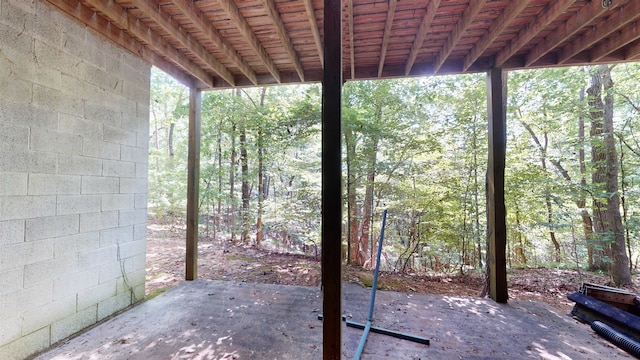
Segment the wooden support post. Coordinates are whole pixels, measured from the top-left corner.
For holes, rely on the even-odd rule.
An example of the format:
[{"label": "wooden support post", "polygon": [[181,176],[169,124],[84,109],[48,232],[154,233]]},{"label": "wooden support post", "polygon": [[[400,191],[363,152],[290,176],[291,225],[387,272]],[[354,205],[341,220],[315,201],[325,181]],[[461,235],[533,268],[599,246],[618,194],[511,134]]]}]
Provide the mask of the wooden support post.
[{"label": "wooden support post", "polygon": [[504,182],[506,147],[506,111],[507,91],[506,72],[499,68],[489,69],[487,80],[488,132],[487,199],[488,243],[489,291],[490,297],[499,303],[506,303],[508,299],[506,268],[506,213],[504,197]]},{"label": "wooden support post", "polygon": [[322,223],[321,227],[322,245],[322,282],[324,291],[323,304],[323,359],[341,360],[341,303],[342,299],[341,282],[342,204],[341,141],[341,129],[342,49],[342,21],[341,12],[342,8],[340,0],[324,0],[324,66],[322,92]]},{"label": "wooden support post", "polygon": [[189,110],[188,157],[187,210],[186,249],[186,271],[185,280],[194,280],[197,278],[198,238],[198,230],[199,214],[198,210],[199,198],[200,158],[201,101],[201,90],[193,88],[190,89]]}]

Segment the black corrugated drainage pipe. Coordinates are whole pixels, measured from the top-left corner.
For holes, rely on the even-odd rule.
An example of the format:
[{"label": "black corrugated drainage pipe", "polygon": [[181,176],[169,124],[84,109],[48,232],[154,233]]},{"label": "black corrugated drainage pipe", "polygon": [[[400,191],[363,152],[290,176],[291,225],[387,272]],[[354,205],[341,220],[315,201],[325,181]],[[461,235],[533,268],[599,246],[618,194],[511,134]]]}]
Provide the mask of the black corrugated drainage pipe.
[{"label": "black corrugated drainage pipe", "polygon": [[617,331],[608,325],[599,321],[593,321],[591,324],[592,329],[597,333],[602,336],[606,338],[622,349],[623,349],[638,358],[640,358],[640,343],[636,342],[625,335]]}]

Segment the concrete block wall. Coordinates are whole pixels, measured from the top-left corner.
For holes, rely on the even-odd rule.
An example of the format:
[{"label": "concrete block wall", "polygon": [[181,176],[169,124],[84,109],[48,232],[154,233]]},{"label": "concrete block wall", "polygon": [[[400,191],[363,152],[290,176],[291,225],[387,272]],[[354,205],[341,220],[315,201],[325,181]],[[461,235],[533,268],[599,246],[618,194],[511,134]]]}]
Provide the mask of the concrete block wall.
[{"label": "concrete block wall", "polygon": [[144,298],[148,143],[149,64],[104,39],[99,35],[42,0],[0,0],[0,359],[21,359],[42,350],[84,328]]}]

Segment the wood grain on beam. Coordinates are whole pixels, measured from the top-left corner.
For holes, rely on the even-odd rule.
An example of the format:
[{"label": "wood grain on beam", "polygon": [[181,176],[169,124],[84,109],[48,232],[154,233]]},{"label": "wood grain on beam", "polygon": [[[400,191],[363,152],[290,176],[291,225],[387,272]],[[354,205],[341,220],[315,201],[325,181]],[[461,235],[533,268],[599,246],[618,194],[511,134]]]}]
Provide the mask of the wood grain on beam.
[{"label": "wood grain on beam", "polygon": [[276,32],[280,40],[289,56],[289,60],[294,66],[302,82],[304,82],[304,71],[299,58],[292,44],[284,24],[278,12],[274,1],[270,0],[262,0],[263,5],[267,11],[267,14],[275,27]]},{"label": "wood grain on beam", "polygon": [[169,62],[130,36],[123,30],[117,27],[109,25],[109,21],[101,16],[96,16],[95,11],[80,3],[79,0],[46,0],[51,4],[92,29],[104,36],[109,40],[164,71],[184,85],[190,87],[210,87],[211,85],[198,81],[177,66]]},{"label": "wood grain on beam", "polygon": [[557,60],[559,64],[561,64],[605,38],[627,25],[636,19],[640,13],[640,1],[633,1],[618,8],[605,20],[591,27],[577,39],[573,41],[563,48]]},{"label": "wood grain on beam", "polygon": [[[247,21],[241,14],[234,2],[230,0],[218,0],[218,3],[254,51],[258,56],[269,72],[279,84],[281,81],[281,75],[277,67],[260,42],[255,35]],[[179,0],[183,2],[187,0]]]},{"label": "wood grain on beam", "polygon": [[409,75],[417,57],[419,53],[428,31],[435,16],[438,8],[440,4],[440,0],[430,0],[428,6],[427,4],[426,12],[422,19],[420,26],[415,39],[412,45],[409,55],[405,64],[405,76]]},{"label": "wood grain on beam", "polygon": [[604,41],[600,43],[590,51],[590,60],[593,62],[598,62],[608,55],[632,43],[640,38],[640,30],[636,21],[621,30],[613,34]]},{"label": "wood grain on beam", "polygon": [[380,58],[378,68],[378,78],[382,77],[382,73],[384,66],[386,54],[390,37],[393,21],[398,0],[389,0],[389,6],[387,12],[387,17],[385,22],[385,26],[384,30],[382,43],[380,53]]},{"label": "wood grain on beam", "polygon": [[156,5],[151,3],[151,0],[132,0],[132,5],[139,9],[161,27],[173,38],[177,41],[189,51],[231,85],[235,85],[233,74],[222,64],[218,61],[200,44],[173,22],[170,15],[166,13]]},{"label": "wood grain on beam", "polygon": [[604,8],[601,1],[594,0],[585,5],[566,21],[559,26],[553,33],[535,47],[526,55],[525,66],[529,66],[554,49],[560,44],[578,32],[587,24],[591,23],[592,21],[606,12],[618,6],[619,2],[614,1],[610,8]]},{"label": "wood grain on beam", "polygon": [[341,273],[342,209],[342,153],[341,148],[342,100],[342,6],[340,0],[324,0],[324,40],[325,68],[322,81],[322,134],[321,215],[321,259],[323,295],[323,321],[322,328],[323,340],[322,355],[324,360],[342,360],[342,294]]},{"label": "wood grain on beam", "polygon": [[510,1],[502,13],[496,20],[492,22],[489,28],[482,37],[479,42],[475,43],[472,49],[465,58],[463,64],[463,71],[466,71],[498,37],[507,26],[523,11],[532,0],[521,0],[517,1]]},{"label": "wood grain on beam", "polygon": [[464,34],[470,26],[486,2],[486,0],[476,0],[471,2],[464,12],[461,18],[449,35],[444,45],[435,59],[434,66],[434,73],[437,73],[440,68],[447,59]]},{"label": "wood grain on beam", "polygon": [[91,8],[105,16],[113,25],[125,31],[132,36],[143,42],[154,51],[171,60],[193,76],[201,81],[209,87],[213,88],[215,84],[212,76],[170,45],[148,27],[129,14],[119,5],[113,2],[106,3],[100,0],[81,0]]},{"label": "wood grain on beam", "polygon": [[624,56],[625,60],[639,60],[636,58],[640,57],[640,40],[636,41],[627,47],[624,52]]},{"label": "wood grain on beam", "polygon": [[488,145],[487,180],[487,227],[489,242],[487,251],[489,274],[490,297],[499,303],[506,303],[508,299],[508,289],[506,267],[506,246],[507,242],[506,223],[506,211],[504,197],[505,189],[506,127],[507,81],[507,73],[500,68],[490,69],[487,75],[487,85]]},{"label": "wood grain on beam", "polygon": [[188,164],[187,197],[186,246],[185,271],[185,280],[190,281],[197,279],[198,250],[199,198],[200,166],[201,124],[201,111],[202,99],[201,90],[190,88],[189,107],[188,146]]},{"label": "wood grain on beam", "polygon": [[355,79],[355,55],[354,32],[353,9],[353,0],[348,0],[348,23],[349,31],[350,65],[350,77],[352,80]]},{"label": "wood grain on beam", "polygon": [[[310,29],[314,38],[315,42],[322,68],[324,68],[324,55],[323,46],[317,22],[315,15],[315,8],[313,7],[312,0],[303,0],[305,8],[310,25]],[[391,0],[396,1],[398,0]]]},{"label": "wood grain on beam", "polygon": [[190,20],[197,29],[205,34],[209,40],[213,42],[217,48],[221,50],[225,56],[233,62],[238,68],[254,85],[258,84],[256,75],[252,69],[244,62],[240,56],[222,37],[218,30],[210,23],[206,20],[199,9],[194,6],[193,2],[186,0],[174,0],[173,3],[182,13],[186,17]]},{"label": "wood grain on beam", "polygon": [[512,41],[496,55],[495,62],[495,67],[500,67],[523,47],[527,44],[553,21],[571,6],[576,0],[560,0],[555,1],[532,22],[518,33],[517,37]]}]

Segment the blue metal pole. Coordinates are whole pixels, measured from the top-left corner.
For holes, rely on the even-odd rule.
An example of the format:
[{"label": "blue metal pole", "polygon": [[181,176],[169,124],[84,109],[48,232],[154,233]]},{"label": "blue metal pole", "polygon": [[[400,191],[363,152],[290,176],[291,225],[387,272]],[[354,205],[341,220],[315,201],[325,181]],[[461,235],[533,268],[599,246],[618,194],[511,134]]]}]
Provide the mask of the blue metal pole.
[{"label": "blue metal pole", "polygon": [[385,227],[386,220],[387,216],[387,209],[385,209],[383,213],[383,217],[380,235],[379,240],[379,244],[377,252],[376,265],[374,273],[374,277],[373,281],[370,305],[368,316],[368,321],[373,321],[373,315],[375,298],[378,280],[381,253],[382,251]]},{"label": "blue metal pole", "polygon": [[387,210],[385,209],[383,213],[383,219],[381,229],[377,254],[376,265],[374,273],[374,277],[372,286],[372,290],[370,304],[368,316],[368,320],[365,326],[363,334],[360,340],[360,342],[353,359],[355,360],[359,360],[365,345],[367,337],[372,325],[374,305],[378,279],[380,260],[382,249],[386,219],[387,215]]}]

